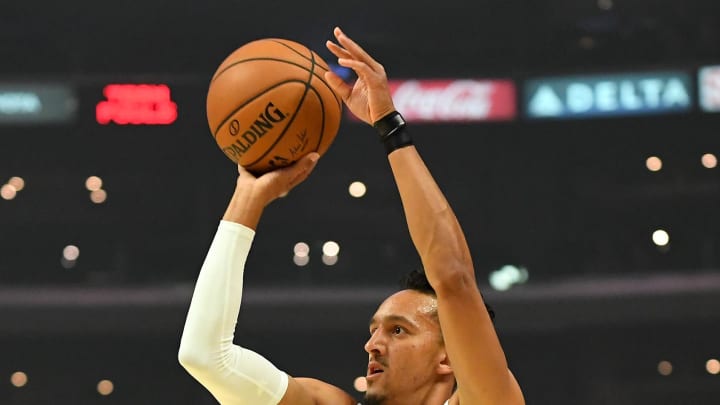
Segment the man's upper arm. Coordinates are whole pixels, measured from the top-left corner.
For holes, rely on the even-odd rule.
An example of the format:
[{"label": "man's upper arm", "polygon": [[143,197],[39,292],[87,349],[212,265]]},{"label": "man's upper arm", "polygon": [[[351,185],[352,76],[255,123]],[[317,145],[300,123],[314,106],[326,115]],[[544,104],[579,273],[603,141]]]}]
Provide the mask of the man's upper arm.
[{"label": "man's upper arm", "polygon": [[278,405],[316,405],[317,403],[309,390],[295,378],[290,378],[288,382],[288,386],[285,394]]},{"label": "man's upper arm", "polygon": [[498,339],[491,320],[479,291],[473,282],[460,283],[446,290],[438,289],[438,312],[446,348],[458,385],[458,394],[462,405],[468,404],[489,405],[501,404],[506,405],[524,404],[522,393],[516,380],[509,371],[503,350]]},{"label": "man's upper arm", "polygon": [[286,393],[278,405],[356,405],[356,402],[346,393],[342,390],[334,386],[319,380],[308,378],[294,378],[290,377]]}]

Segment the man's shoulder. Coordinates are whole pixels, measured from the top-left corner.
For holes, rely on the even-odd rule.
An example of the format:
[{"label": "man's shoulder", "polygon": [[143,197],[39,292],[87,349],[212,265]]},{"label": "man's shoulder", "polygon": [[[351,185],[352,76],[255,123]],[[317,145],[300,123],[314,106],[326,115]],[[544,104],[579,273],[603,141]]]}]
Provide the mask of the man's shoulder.
[{"label": "man's shoulder", "polygon": [[323,381],[317,379],[300,377],[294,379],[307,390],[315,400],[316,405],[357,405],[357,401],[346,392],[338,387]]}]

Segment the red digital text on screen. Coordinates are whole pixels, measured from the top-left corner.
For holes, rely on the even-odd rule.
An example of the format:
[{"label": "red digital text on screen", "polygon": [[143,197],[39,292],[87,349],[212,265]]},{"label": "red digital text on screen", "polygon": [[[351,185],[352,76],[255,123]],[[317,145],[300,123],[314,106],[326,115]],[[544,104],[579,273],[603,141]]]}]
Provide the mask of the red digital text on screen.
[{"label": "red digital text on screen", "polygon": [[514,119],[517,114],[516,89],[513,80],[480,80],[466,79],[446,80],[393,80],[389,83],[395,107],[407,120],[417,122],[467,122],[490,121],[505,121]]},{"label": "red digital text on screen", "polygon": [[107,84],[103,91],[106,100],[100,101],[96,107],[96,119],[99,124],[106,125],[113,123],[120,125],[169,125],[177,120],[177,104],[172,100],[169,86],[162,84]]}]

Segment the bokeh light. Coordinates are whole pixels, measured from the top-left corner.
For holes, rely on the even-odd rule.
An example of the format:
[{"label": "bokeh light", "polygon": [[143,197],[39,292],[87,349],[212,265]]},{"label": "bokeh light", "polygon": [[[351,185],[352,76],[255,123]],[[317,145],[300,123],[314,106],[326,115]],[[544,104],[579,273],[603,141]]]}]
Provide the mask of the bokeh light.
[{"label": "bokeh light", "polygon": [[672,363],[668,361],[664,360],[658,363],[657,369],[659,374],[664,376],[668,376],[672,373],[673,369]]},{"label": "bokeh light", "polygon": [[100,204],[104,203],[107,199],[107,192],[102,189],[98,189],[100,190],[95,190],[90,193],[90,198],[92,202],[96,204]]},{"label": "bokeh light", "polygon": [[302,267],[306,266],[309,262],[310,258],[308,254],[308,256],[302,256],[294,255],[293,257],[293,261],[297,266]]},{"label": "bokeh light", "polygon": [[85,186],[88,191],[96,191],[101,189],[103,185],[103,182],[101,178],[97,176],[91,176],[87,178],[85,182]]},{"label": "bokeh light", "polygon": [[11,200],[15,198],[17,194],[17,190],[16,189],[13,185],[9,184],[4,184],[0,189],[0,197],[6,200]]},{"label": "bokeh light", "polygon": [[660,229],[653,232],[652,237],[653,242],[658,246],[667,246],[670,240],[669,234],[664,230]]},{"label": "bokeh light", "polygon": [[710,169],[715,168],[717,165],[717,159],[715,155],[713,154],[707,153],[709,154],[704,154],[701,158],[701,162],[704,167]]},{"label": "bokeh light", "polygon": [[79,248],[77,246],[73,245],[67,245],[63,250],[63,258],[66,260],[70,261],[74,261],[78,259],[80,252]]},{"label": "bokeh light", "polygon": [[366,193],[367,189],[364,183],[363,183],[359,181],[354,181],[356,182],[351,183],[348,189],[349,193],[352,197],[359,198],[363,197]]},{"label": "bokeh light", "polygon": [[338,256],[336,255],[330,256],[322,254],[322,260],[323,264],[328,265],[326,266],[331,266],[335,265],[338,261]]},{"label": "bokeh light", "polygon": [[646,159],[646,165],[647,169],[653,172],[656,172],[661,170],[663,165],[662,161],[659,157],[653,156],[652,156]]},{"label": "bokeh light", "polygon": [[28,379],[27,374],[21,371],[15,371],[11,376],[10,380],[12,385],[18,388],[25,386],[28,382]]},{"label": "bokeh light", "polygon": [[720,374],[720,361],[717,359],[711,359],[706,362],[706,368],[707,372],[711,374],[716,375]]},{"label": "bokeh light", "polygon": [[8,184],[13,186],[18,192],[23,190],[25,186],[25,180],[22,178],[17,176],[13,176],[8,182]]},{"label": "bokeh light", "polygon": [[339,244],[336,242],[332,241],[328,241],[323,244],[322,251],[323,251],[323,255],[328,256],[337,256],[339,252],[340,248]]},{"label": "bokeh light", "polygon": [[100,395],[107,396],[111,394],[114,390],[114,385],[112,381],[108,380],[101,380],[97,385],[97,390]]},{"label": "bokeh light", "polygon": [[367,391],[367,382],[366,377],[362,376],[358,376],[354,381],[353,385],[355,389],[359,392],[363,392]]},{"label": "bokeh light", "polygon": [[68,270],[73,268],[77,265],[77,261],[70,261],[63,258],[61,258],[60,263],[61,261],[61,265],[64,269],[68,269]]},{"label": "bokeh light", "polygon": [[296,243],[293,250],[295,255],[301,257],[307,257],[309,254],[310,249],[308,244],[304,242],[300,242]]}]

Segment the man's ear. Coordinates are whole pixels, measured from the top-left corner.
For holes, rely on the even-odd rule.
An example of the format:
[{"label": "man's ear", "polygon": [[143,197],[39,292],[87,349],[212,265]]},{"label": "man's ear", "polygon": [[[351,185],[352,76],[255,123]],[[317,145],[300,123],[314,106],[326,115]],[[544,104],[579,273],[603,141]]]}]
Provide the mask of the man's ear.
[{"label": "man's ear", "polygon": [[446,352],[443,347],[440,351],[438,355],[438,360],[436,370],[438,374],[445,375],[452,374],[453,372],[452,366],[451,366],[449,357],[448,357]]}]

